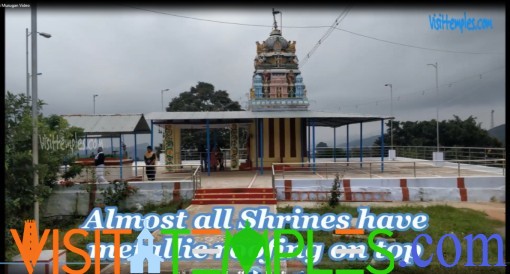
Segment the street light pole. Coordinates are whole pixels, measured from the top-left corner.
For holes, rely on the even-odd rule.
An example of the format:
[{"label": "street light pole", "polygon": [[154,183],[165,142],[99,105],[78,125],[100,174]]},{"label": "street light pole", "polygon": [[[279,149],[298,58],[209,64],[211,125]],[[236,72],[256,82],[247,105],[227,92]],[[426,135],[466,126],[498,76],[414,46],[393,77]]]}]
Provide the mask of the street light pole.
[{"label": "street light pole", "polygon": [[436,129],[437,147],[437,152],[439,152],[439,148],[440,144],[439,139],[439,102],[440,104],[439,97],[438,78],[438,64],[437,62],[434,64],[426,64],[432,66],[435,68],[436,76],[436,97],[437,101],[436,106]]},{"label": "street light pole", "polygon": [[[39,178],[37,169],[38,163],[38,141],[37,143],[38,135],[38,107],[37,100],[38,102],[37,85],[37,65],[37,35],[34,35],[31,40],[32,52],[32,75],[35,76],[32,80],[32,158],[34,171],[33,176],[34,194],[37,193],[37,189],[38,183]],[[37,14],[36,5],[34,2],[31,11],[31,23],[33,32],[37,34]],[[37,199],[37,195],[34,195],[34,218],[37,229],[39,229],[39,204]]]},{"label": "street light pole", "polygon": [[93,97],[93,112],[94,116],[96,112],[95,107],[95,99],[98,95],[99,94],[94,94]]},{"label": "street light pole", "polygon": [[169,91],[169,89],[163,89],[165,90],[161,90],[161,110],[163,113],[164,109],[163,98],[163,94],[165,91]]},{"label": "street light pole", "polygon": [[[37,75],[41,75],[38,73],[37,60],[37,35],[34,35],[31,40],[32,54],[31,58],[32,68],[32,73],[30,77],[32,77],[32,156],[33,174],[34,196],[34,220],[37,228],[39,228],[39,204],[36,196],[39,179],[39,175],[37,170],[39,157],[38,152],[39,147],[38,144],[38,89],[37,91],[38,83],[38,79]],[[31,23],[32,33],[36,33],[46,38],[50,38],[51,34],[37,32],[37,12],[36,5],[34,2],[31,8]],[[26,29],[27,38],[27,61],[28,59],[28,35],[29,37],[28,29]],[[27,62],[27,72],[28,70],[28,60]],[[27,94],[28,92],[28,83],[27,88]],[[26,77],[29,77],[28,73]]]},{"label": "street light pole", "polygon": [[[389,86],[390,88],[390,116],[393,117],[393,107],[392,84],[385,84],[385,86]],[[392,150],[393,148],[393,136],[392,123],[393,119],[391,119],[390,122],[390,130],[391,146],[390,144]]]},{"label": "street light pole", "polygon": [[29,77],[29,58],[28,43],[28,39],[29,35],[28,28],[26,28],[26,87],[27,103],[28,101],[28,97],[30,96],[29,91],[30,93],[29,82],[30,84]]},{"label": "street light pole", "polygon": [[[29,87],[30,83],[29,62],[29,58],[28,41],[28,37],[32,34],[30,33],[29,32],[27,27],[26,30],[26,83],[27,89],[26,91],[27,99],[30,95],[30,89]],[[44,37],[46,38],[50,38],[51,36],[51,34],[45,33],[40,33],[38,32],[39,35]],[[39,75],[41,74],[36,74]]]}]

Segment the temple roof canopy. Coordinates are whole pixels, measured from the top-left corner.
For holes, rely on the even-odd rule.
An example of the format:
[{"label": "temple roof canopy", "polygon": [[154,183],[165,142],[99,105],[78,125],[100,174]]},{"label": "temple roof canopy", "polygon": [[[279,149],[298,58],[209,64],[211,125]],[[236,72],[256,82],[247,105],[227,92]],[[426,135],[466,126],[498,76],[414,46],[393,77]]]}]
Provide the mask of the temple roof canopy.
[{"label": "temple roof canopy", "polygon": [[211,123],[224,123],[235,122],[240,123],[245,122],[250,122],[254,119],[267,118],[305,118],[314,120],[315,126],[324,127],[332,127],[334,128],[350,124],[354,124],[364,122],[369,122],[394,119],[394,117],[384,116],[378,116],[355,114],[336,113],[316,111],[286,111],[282,112],[272,111],[263,112],[241,111],[220,111],[218,112],[151,112],[146,115],[146,120],[151,120],[156,124],[189,124],[206,123],[207,119]]},{"label": "temple roof canopy", "polygon": [[143,114],[111,114],[89,115],[81,115],[78,114],[74,115],[60,115],[65,119],[66,119],[70,126],[83,128],[85,135],[92,135],[105,138],[108,137],[117,137],[122,135],[120,134],[149,134],[151,130]]}]

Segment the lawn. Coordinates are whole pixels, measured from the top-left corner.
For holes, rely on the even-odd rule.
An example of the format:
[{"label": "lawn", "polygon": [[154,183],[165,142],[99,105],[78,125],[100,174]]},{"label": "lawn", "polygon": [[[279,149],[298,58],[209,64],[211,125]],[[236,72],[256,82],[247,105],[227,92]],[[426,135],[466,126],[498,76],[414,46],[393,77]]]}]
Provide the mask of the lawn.
[{"label": "lawn", "polygon": [[[370,207],[370,211],[375,214],[386,213],[415,213],[423,212],[429,214],[429,227],[424,231],[420,232],[412,231],[394,231],[393,238],[400,243],[412,243],[416,236],[425,233],[431,236],[433,242],[429,246],[423,238],[420,243],[425,246],[425,251],[421,258],[426,259],[433,253],[431,266],[422,268],[416,266],[400,267],[396,261],[394,270],[390,273],[505,273],[505,267],[464,267],[467,261],[467,241],[463,238],[469,234],[483,234],[487,236],[497,233],[497,229],[506,225],[502,222],[488,218],[485,213],[469,209],[456,208],[444,205],[435,205],[426,207],[418,206]],[[313,241],[325,244],[323,259],[314,268],[319,269],[364,269],[371,263],[372,257],[365,261],[332,261],[327,254],[329,247],[336,242],[353,243],[360,243],[367,240],[349,238],[324,231],[315,231]],[[449,269],[440,265],[437,253],[438,240],[445,234],[453,234],[459,239],[462,249],[458,265]],[[356,207],[342,205],[332,208],[326,204],[321,204],[314,208],[305,208],[304,212],[321,214],[330,213],[350,213],[355,219],[358,215]],[[448,238],[443,243],[442,252],[445,261],[450,265],[455,259],[456,254],[453,240]],[[490,240],[488,246],[489,265],[495,265],[498,260],[498,246],[496,240]],[[482,262],[482,244],[480,240],[476,240],[472,246],[473,261],[476,266]],[[384,269],[388,267],[388,263],[380,262],[371,264],[375,269]],[[292,207],[278,207],[278,213],[292,213]],[[299,262],[289,262],[289,264],[299,269]],[[290,235],[288,240],[295,243],[295,238]],[[506,259],[503,236],[503,255]],[[306,243],[306,232],[301,232]],[[369,250],[368,254],[372,255],[373,251]],[[364,273],[369,273],[366,269]]]}]

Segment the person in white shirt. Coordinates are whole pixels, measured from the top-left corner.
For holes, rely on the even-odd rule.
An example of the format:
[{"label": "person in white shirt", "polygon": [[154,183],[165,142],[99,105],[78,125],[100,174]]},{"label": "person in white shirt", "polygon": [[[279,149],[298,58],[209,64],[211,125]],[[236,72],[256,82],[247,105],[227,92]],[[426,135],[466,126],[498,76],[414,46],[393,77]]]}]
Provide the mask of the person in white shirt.
[{"label": "person in white shirt", "polygon": [[95,157],[96,175],[96,182],[99,183],[107,182],[104,176],[105,158],[102,147],[98,147],[98,152]]}]

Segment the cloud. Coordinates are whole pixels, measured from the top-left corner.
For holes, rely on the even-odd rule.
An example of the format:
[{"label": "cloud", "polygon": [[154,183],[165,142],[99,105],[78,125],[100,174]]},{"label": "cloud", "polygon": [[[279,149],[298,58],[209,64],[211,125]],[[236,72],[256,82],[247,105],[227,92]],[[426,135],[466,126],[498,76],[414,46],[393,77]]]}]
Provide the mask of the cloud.
[{"label": "cloud", "polygon": [[[38,17],[38,30],[53,34],[50,39],[38,38],[38,66],[43,75],[39,77],[39,96],[48,104],[44,109],[45,114],[93,113],[92,94],[98,94],[96,109],[98,113],[146,113],[161,110],[161,90],[168,88],[170,92],[165,93],[165,105],[173,97],[202,81],[212,83],[217,89],[228,90],[232,99],[246,101],[254,70],[255,42],[265,40],[269,35],[273,21],[271,7],[257,6],[254,10],[236,7],[219,9],[163,6],[152,5],[144,7],[164,14],[117,6],[112,8],[41,8]],[[397,120],[412,120],[430,119],[435,116],[435,69],[427,64],[439,62],[439,85],[454,84],[440,88],[443,107],[441,114],[447,117],[458,114],[478,113],[484,125],[490,124],[485,114],[488,109],[497,109],[495,115],[499,121],[505,122],[505,15],[504,10],[494,8],[456,7],[390,8],[354,6],[337,27],[349,31],[335,30],[320,45],[301,69],[313,109],[388,115],[391,91],[383,85],[391,82],[393,86],[394,112]],[[345,9],[345,5],[318,9],[287,6],[281,8],[283,21],[283,34],[286,39],[297,41],[297,55],[302,62],[326,32],[328,28],[295,28],[291,27],[330,26]],[[25,42],[25,28],[30,26],[30,10],[6,10],[6,90],[22,93],[26,91]],[[428,15],[444,13],[457,18],[465,12],[471,17],[492,19],[493,30],[464,32],[431,30]],[[168,14],[253,25],[264,25],[269,27],[223,24],[174,16]],[[468,54],[437,51],[431,49],[453,51],[492,54]],[[377,134],[379,125],[375,125],[373,130],[367,129],[367,135],[372,131]],[[397,45],[379,40],[384,40],[409,46]],[[431,50],[419,49],[412,46],[418,46]],[[475,77],[483,73],[482,80]]]}]

